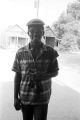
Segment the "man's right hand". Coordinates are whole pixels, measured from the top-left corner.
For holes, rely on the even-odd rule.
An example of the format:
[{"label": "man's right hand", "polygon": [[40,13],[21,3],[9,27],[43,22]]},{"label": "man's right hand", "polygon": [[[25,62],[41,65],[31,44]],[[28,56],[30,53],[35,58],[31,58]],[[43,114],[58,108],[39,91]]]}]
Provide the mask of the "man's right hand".
[{"label": "man's right hand", "polygon": [[21,104],[20,99],[16,98],[14,100],[14,106],[17,111],[21,109]]}]

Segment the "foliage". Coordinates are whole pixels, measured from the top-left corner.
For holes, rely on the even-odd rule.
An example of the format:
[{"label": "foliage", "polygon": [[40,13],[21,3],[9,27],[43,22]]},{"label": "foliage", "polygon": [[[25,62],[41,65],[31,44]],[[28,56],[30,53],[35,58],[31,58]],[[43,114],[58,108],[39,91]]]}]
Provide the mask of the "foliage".
[{"label": "foliage", "polygon": [[63,25],[58,22],[56,22],[53,26],[53,30],[55,34],[56,37],[60,39],[61,39],[63,35],[65,30],[64,29],[64,23]]},{"label": "foliage", "polygon": [[60,16],[58,21],[59,21],[60,24],[66,24],[70,22],[74,21],[74,19],[71,14],[67,14],[67,12],[63,12]]},{"label": "foliage", "polygon": [[63,51],[68,50],[75,50],[80,49],[80,2],[78,1],[76,1],[72,3],[69,3],[67,7],[66,12],[63,12],[60,16],[58,20],[58,21],[55,22],[52,26],[52,28],[57,38],[60,39],[59,50],[65,50]]},{"label": "foliage", "polygon": [[73,50],[71,51],[76,50],[77,50],[78,46],[77,48],[76,40],[76,36],[72,34],[67,32],[68,33],[65,33],[61,42],[60,48],[60,50],[62,45],[62,49],[65,50]]},{"label": "foliage", "polygon": [[80,20],[80,2],[76,1],[75,2],[68,4],[67,10],[67,14],[71,14],[74,19]]}]

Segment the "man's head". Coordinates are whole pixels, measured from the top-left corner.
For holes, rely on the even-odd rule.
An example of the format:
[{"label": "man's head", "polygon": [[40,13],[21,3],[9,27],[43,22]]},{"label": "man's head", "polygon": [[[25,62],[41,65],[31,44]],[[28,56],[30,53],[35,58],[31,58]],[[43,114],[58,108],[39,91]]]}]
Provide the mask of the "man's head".
[{"label": "man's head", "polygon": [[44,34],[44,22],[42,20],[38,19],[34,19],[30,20],[27,24],[28,28],[28,34],[32,42],[37,42],[41,41],[41,39]]}]

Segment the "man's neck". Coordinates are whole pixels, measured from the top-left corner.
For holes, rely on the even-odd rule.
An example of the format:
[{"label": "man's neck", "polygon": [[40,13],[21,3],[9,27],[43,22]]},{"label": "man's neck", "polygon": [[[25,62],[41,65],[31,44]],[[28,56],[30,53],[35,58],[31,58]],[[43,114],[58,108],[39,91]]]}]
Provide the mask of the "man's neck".
[{"label": "man's neck", "polygon": [[37,49],[41,48],[42,44],[41,40],[40,42],[30,42],[30,48],[33,49]]}]

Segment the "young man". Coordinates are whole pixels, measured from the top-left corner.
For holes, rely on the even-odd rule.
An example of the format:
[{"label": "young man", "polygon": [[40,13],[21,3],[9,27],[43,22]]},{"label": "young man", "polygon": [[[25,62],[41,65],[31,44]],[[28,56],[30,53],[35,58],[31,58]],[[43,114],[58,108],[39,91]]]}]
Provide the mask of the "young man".
[{"label": "young man", "polygon": [[20,110],[20,108],[21,108],[23,115],[23,120],[33,120],[34,117],[34,120],[45,120],[47,119],[47,115],[48,105],[50,99],[51,93],[51,78],[57,76],[59,68],[58,67],[58,60],[57,62],[58,53],[54,49],[49,46],[45,45],[41,42],[41,39],[44,34],[44,23],[42,20],[38,19],[33,19],[27,23],[28,29],[28,34],[30,38],[30,43],[22,48],[20,48],[16,54],[15,60],[13,65],[13,69],[11,70],[15,71],[14,88],[14,106],[16,110]]}]

